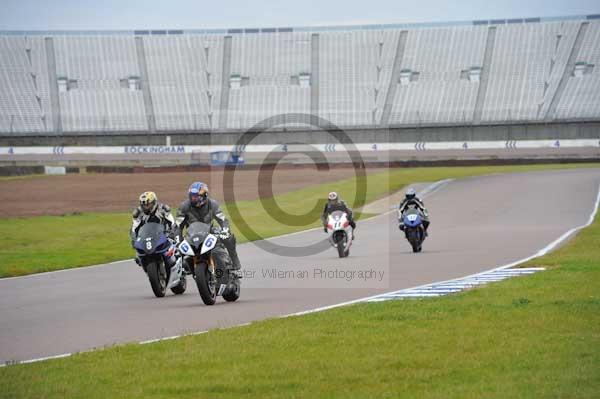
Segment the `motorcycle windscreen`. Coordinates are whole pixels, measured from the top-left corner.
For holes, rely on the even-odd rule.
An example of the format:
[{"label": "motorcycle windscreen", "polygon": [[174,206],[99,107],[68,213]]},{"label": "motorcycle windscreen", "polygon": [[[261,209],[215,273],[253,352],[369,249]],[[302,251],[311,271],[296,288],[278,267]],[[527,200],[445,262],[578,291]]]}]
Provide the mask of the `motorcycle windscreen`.
[{"label": "motorcycle windscreen", "polygon": [[147,223],[140,228],[138,232],[137,238],[135,244],[136,249],[142,250],[147,253],[152,253],[157,251],[157,249],[162,249],[167,240],[164,234],[164,228],[161,224],[157,223]]},{"label": "motorcycle windscreen", "polygon": [[342,218],[344,216],[344,212],[342,211],[335,211],[330,214],[330,215],[334,220],[338,220]]},{"label": "motorcycle windscreen", "polygon": [[329,216],[329,220],[335,223],[339,222],[345,219],[346,219],[345,214],[345,212],[341,211],[333,211]]},{"label": "motorcycle windscreen", "polygon": [[188,227],[187,232],[187,237],[186,239],[191,246],[193,247],[195,252],[200,253],[196,250],[201,247],[208,234],[210,234],[210,225],[200,222],[194,222]]}]

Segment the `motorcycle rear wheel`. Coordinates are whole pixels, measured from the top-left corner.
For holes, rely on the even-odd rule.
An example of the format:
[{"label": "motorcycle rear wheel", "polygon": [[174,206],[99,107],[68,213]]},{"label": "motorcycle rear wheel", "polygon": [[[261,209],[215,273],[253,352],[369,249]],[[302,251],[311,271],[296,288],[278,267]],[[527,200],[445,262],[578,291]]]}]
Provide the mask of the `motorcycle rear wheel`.
[{"label": "motorcycle rear wheel", "polygon": [[181,279],[179,284],[171,288],[171,291],[176,295],[180,295],[184,293],[186,289],[187,285],[187,281],[185,275],[186,274],[184,274]]},{"label": "motorcycle rear wheel", "polygon": [[240,283],[239,279],[237,279],[233,281],[233,282],[223,294],[222,296],[226,301],[231,302],[235,302],[240,296]]}]

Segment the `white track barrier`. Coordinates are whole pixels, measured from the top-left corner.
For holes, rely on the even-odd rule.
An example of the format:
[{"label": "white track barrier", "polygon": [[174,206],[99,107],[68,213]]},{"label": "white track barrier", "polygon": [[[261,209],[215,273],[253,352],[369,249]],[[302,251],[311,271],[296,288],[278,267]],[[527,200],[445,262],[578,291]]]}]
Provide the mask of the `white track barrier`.
[{"label": "white track barrier", "polygon": [[88,154],[92,155],[109,154],[178,154],[209,153],[223,151],[228,151],[240,153],[260,153],[305,151],[309,149],[322,152],[346,152],[352,150],[363,152],[396,151],[461,150],[474,150],[499,149],[513,150],[517,149],[568,148],[579,148],[600,147],[600,139],[568,139],[566,140],[525,140],[491,141],[439,142],[376,143],[359,143],[351,145],[336,144],[250,145],[243,146],[221,145],[187,145],[165,146],[98,146],[94,147],[84,146],[27,147],[0,147],[0,155],[4,156],[33,155],[65,155]]}]

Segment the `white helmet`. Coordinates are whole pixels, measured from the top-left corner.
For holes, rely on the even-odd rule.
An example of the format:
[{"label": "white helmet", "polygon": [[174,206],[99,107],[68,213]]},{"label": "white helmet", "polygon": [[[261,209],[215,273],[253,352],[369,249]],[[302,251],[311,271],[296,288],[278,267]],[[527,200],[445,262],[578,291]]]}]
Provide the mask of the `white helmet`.
[{"label": "white helmet", "polygon": [[330,192],[328,195],[328,199],[330,202],[337,201],[338,199],[338,194],[335,192]]}]

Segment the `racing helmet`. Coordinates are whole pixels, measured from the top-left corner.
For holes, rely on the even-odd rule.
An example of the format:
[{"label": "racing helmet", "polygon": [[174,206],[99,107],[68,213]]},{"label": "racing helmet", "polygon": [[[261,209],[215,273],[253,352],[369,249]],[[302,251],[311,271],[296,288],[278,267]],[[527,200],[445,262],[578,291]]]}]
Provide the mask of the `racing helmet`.
[{"label": "racing helmet", "polygon": [[334,203],[338,201],[339,199],[339,197],[337,193],[335,192],[330,192],[328,195],[328,199],[329,203]]},{"label": "racing helmet", "polygon": [[405,196],[406,200],[411,200],[416,198],[416,191],[412,188],[410,188],[406,191]]},{"label": "racing helmet", "polygon": [[158,201],[157,197],[155,193],[150,191],[148,191],[141,194],[139,198],[140,207],[145,214],[150,214],[155,212],[158,206]]},{"label": "racing helmet", "polygon": [[208,200],[208,187],[205,183],[201,182],[195,182],[189,187],[188,194],[189,199],[192,206],[200,207],[204,205]]}]

